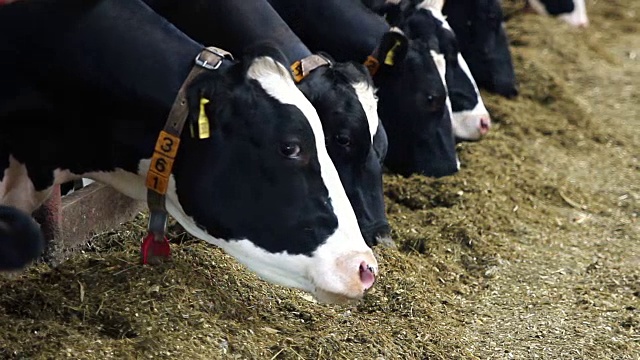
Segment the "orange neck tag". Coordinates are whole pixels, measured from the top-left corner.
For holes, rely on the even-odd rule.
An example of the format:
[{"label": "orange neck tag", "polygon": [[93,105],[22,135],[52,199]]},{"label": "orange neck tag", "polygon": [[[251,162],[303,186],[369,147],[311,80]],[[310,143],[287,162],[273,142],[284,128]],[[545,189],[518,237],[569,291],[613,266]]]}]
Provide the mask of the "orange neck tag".
[{"label": "orange neck tag", "polygon": [[166,194],[168,187],[169,179],[173,165],[178,149],[180,141],[180,138],[167,132],[162,130],[157,140],[151,161],[149,170],[147,174],[146,183],[147,187],[162,195]]}]

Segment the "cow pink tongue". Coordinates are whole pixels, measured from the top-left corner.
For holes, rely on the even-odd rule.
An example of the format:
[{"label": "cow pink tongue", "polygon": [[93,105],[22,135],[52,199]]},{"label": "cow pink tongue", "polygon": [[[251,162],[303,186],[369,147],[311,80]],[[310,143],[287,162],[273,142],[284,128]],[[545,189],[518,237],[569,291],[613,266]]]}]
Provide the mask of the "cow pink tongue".
[{"label": "cow pink tongue", "polygon": [[364,286],[365,290],[367,290],[372,287],[375,281],[375,275],[372,270],[370,266],[364,261],[363,260],[360,264],[360,269],[359,267],[361,281]]}]

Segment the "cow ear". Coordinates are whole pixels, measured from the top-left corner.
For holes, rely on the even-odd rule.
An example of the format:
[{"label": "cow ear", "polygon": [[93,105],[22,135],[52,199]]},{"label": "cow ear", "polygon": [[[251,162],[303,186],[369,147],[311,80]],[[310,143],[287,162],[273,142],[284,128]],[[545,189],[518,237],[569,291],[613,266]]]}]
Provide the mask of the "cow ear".
[{"label": "cow ear", "polygon": [[378,47],[377,55],[377,59],[380,65],[380,66],[395,67],[404,62],[408,49],[408,38],[397,28],[392,28],[391,30],[384,34]]}]

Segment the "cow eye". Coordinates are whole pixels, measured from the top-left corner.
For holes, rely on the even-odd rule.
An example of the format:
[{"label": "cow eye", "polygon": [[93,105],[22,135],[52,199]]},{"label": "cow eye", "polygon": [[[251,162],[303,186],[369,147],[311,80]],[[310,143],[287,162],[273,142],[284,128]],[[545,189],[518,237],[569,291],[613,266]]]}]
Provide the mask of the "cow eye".
[{"label": "cow eye", "polygon": [[435,100],[435,96],[431,95],[427,95],[429,96],[426,96],[426,102],[427,108],[433,111],[434,110],[436,110],[437,106]]},{"label": "cow eye", "polygon": [[280,146],[279,150],[282,155],[288,158],[292,159],[296,159],[300,157],[301,150],[300,146],[296,143],[291,142],[287,142],[285,143],[281,143]]},{"label": "cow eye", "polygon": [[344,147],[346,147],[350,145],[351,140],[349,136],[345,134],[339,134],[335,136],[335,139],[338,144]]}]

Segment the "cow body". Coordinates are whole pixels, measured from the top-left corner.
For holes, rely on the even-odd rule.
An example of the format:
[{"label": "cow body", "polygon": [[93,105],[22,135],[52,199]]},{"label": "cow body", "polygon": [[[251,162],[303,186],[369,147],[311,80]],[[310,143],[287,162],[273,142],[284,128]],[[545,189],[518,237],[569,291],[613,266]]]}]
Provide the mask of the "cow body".
[{"label": "cow body", "polygon": [[[377,104],[371,79],[364,65],[356,63],[336,63],[325,54],[331,64],[316,68],[300,81],[299,87],[318,112],[322,123],[328,152],[337,169],[350,201],[355,210],[359,225],[367,243],[373,246],[380,241],[391,245],[389,234],[390,229],[386,218],[382,186],[382,164],[387,148],[386,132],[378,119]],[[281,49],[291,65],[309,57],[313,54],[293,32],[266,0],[253,0],[235,1],[231,0],[209,1],[193,0],[189,1],[145,0],[152,8],[194,39],[204,43],[214,43],[234,53],[240,53],[247,47],[267,41]]]},{"label": "cow body", "polygon": [[[322,126],[314,108],[294,84],[281,51],[261,45],[248,50],[242,61],[220,60],[218,68],[199,75],[186,87],[188,117],[169,180],[165,208],[192,235],[219,246],[267,281],[308,291],[321,301],[340,302],[360,298],[373,283],[378,264],[359,231],[356,218],[324,145]],[[4,169],[0,184],[0,202],[29,214],[47,197],[53,185],[83,177],[106,183],[132,198],[146,201],[145,179],[154,147],[176,95],[203,46],[184,34],[140,1],[92,0],[72,0],[66,1],[36,0],[12,3],[0,9],[0,46],[0,79],[0,118],[4,127],[0,137],[0,166]],[[205,115],[212,131],[208,138],[191,137],[188,128],[200,117]]]},{"label": "cow body", "polygon": [[389,147],[385,163],[390,170],[405,175],[416,173],[438,177],[452,174],[458,171],[459,165],[456,154],[445,85],[441,78],[445,71],[444,59],[437,53],[437,46],[420,41],[410,41],[400,32],[393,29],[382,19],[356,0],[331,0],[322,2],[310,0],[269,0],[275,9],[311,50],[327,52],[338,61],[351,61],[364,62],[368,59],[374,58],[377,65],[373,79],[378,89],[378,112],[389,137]]},{"label": "cow body", "polygon": [[488,90],[506,97],[513,97],[518,95],[518,88],[509,47],[508,38],[503,23],[503,15],[499,0],[458,0],[454,1],[445,1],[442,11],[451,27],[455,33],[460,47],[460,51],[467,62],[475,80],[479,86]]}]

